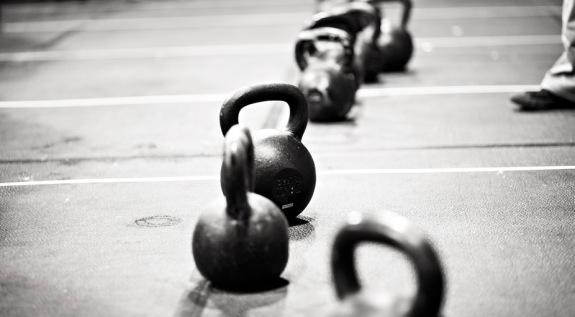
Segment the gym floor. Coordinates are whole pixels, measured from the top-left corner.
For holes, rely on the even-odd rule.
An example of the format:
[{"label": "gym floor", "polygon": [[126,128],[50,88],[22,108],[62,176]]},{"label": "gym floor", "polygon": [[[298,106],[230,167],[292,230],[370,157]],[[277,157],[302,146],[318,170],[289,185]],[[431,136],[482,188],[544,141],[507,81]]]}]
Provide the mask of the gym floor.
[{"label": "gym floor", "polygon": [[[219,125],[219,109],[225,96],[241,86],[272,81],[296,83],[299,74],[293,55],[293,42],[305,19],[315,11],[313,0],[106,1],[9,2],[2,5],[0,48],[0,316],[318,316],[337,306],[328,259],[333,238],[352,210],[374,215],[389,210],[403,215],[425,231],[441,257],[447,280],[443,316],[575,316],[575,111],[517,112],[509,101],[511,93],[537,89],[543,75],[561,53],[561,0],[415,0],[410,28],[417,48],[406,72],[381,74],[378,83],[363,85],[347,122],[308,125],[302,141],[314,158],[318,175],[315,193],[298,224],[290,227],[290,259],[283,276],[287,284],[266,292],[234,293],[213,288],[196,270],[191,253],[191,234],[198,216],[206,205],[222,196],[219,180],[223,139]],[[401,253],[368,243],[357,251],[358,270],[365,292],[413,295],[416,285],[411,266]],[[249,106],[239,116],[252,130],[285,126],[289,109],[283,103],[271,102]],[[397,22],[398,7],[390,4],[384,13]]]}]

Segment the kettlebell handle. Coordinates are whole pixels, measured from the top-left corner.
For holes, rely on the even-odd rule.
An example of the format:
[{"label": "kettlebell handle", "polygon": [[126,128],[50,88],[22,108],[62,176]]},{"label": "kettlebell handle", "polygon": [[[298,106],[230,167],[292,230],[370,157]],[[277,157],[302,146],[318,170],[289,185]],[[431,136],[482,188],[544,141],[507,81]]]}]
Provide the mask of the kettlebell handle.
[{"label": "kettlebell handle", "polygon": [[437,317],[442,304],[444,289],[444,278],[443,271],[436,253],[421,231],[410,223],[407,219],[392,213],[388,213],[378,218],[365,216],[355,212],[350,218],[350,222],[339,231],[334,241],[331,261],[333,277],[335,282],[337,296],[341,299],[359,292],[361,288],[355,268],[354,252],[358,244],[365,241],[378,242],[392,247],[406,254],[414,264],[418,283],[418,287],[415,298],[409,312],[406,316],[415,317],[423,316],[430,317]]},{"label": "kettlebell handle", "polygon": [[286,102],[290,109],[290,115],[285,130],[294,136],[300,142],[307,126],[308,120],[308,106],[304,95],[296,86],[285,83],[264,83],[240,88],[233,92],[223,103],[220,112],[220,124],[222,132],[225,136],[232,126],[238,124],[239,114],[242,108],[251,104],[267,101],[272,101],[276,100]]},{"label": "kettlebell handle", "polygon": [[412,5],[412,1],[410,0],[400,0],[403,6],[403,11],[402,16],[401,25],[400,25],[403,30],[405,30],[407,29],[407,25],[409,21],[411,13]]},{"label": "kettlebell handle", "polygon": [[347,15],[343,15],[332,9],[332,10],[317,13],[312,16],[304,22],[304,30],[308,30],[320,28],[325,27],[331,27],[339,29],[347,32],[350,36],[352,46],[355,42],[356,33],[361,29],[357,22],[351,17]]},{"label": "kettlebell handle", "polygon": [[410,19],[411,12],[412,6],[412,1],[410,0],[370,0],[369,3],[373,5],[380,2],[400,2],[402,6],[402,16],[400,24],[400,26],[403,30],[407,30],[407,25]]},{"label": "kettlebell handle", "polygon": [[[368,3],[350,0],[347,4],[335,7],[331,11],[337,14],[345,15],[349,14],[354,15],[362,15],[373,23],[375,28],[374,33],[372,37],[372,42],[375,43],[381,34],[381,20],[377,11],[374,6]],[[358,25],[361,29],[365,26]]]},{"label": "kettlebell handle", "polygon": [[343,67],[351,67],[353,61],[354,53],[350,37],[348,33],[339,29],[328,27],[319,28],[310,30],[306,30],[299,33],[295,48],[295,52],[296,60],[301,71],[307,68],[308,63],[304,55],[307,45],[312,44],[317,41],[324,40],[342,43],[344,50],[345,59]]},{"label": "kettlebell handle", "polygon": [[247,127],[240,125],[233,125],[226,134],[225,138],[222,171],[223,186],[227,204],[226,210],[229,216],[235,219],[246,219],[250,217],[251,213],[251,208],[248,203],[247,192],[253,192],[254,188],[254,150],[251,135]]}]

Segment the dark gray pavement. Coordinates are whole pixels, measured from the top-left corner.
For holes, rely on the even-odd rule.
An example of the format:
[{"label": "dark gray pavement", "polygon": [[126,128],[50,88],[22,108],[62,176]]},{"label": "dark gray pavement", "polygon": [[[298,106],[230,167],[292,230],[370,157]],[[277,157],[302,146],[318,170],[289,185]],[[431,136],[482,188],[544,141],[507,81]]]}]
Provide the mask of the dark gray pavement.
[{"label": "dark gray pavement", "polygon": [[[575,111],[516,112],[508,100],[511,92],[535,87],[561,52],[559,1],[416,0],[411,28],[418,47],[406,73],[382,74],[377,84],[364,85],[348,121],[334,124],[309,124],[303,139],[315,160],[318,175],[315,196],[300,217],[302,224],[290,228],[290,260],[283,276],[289,283],[284,287],[263,293],[239,294],[219,290],[206,283],[195,268],[190,248],[191,235],[196,219],[205,206],[222,195],[218,181],[223,139],[217,119],[222,97],[239,87],[265,81],[296,82],[298,74],[292,53],[293,41],[302,23],[314,11],[313,1],[103,1],[3,4],[0,39],[0,316],[319,316],[337,305],[328,262],[333,235],[352,211],[376,214],[389,210],[405,216],[424,229],[441,256],[446,272],[447,292],[443,310],[444,316],[574,316],[575,312]],[[416,280],[407,261],[392,250],[369,244],[358,249],[358,268],[366,291],[413,294]],[[284,126],[288,107],[274,102],[247,107],[239,119],[253,129]],[[155,96],[152,102],[141,101],[140,96]],[[59,106],[69,99],[77,99],[67,107]],[[397,14],[397,8],[391,5],[388,15]]]}]

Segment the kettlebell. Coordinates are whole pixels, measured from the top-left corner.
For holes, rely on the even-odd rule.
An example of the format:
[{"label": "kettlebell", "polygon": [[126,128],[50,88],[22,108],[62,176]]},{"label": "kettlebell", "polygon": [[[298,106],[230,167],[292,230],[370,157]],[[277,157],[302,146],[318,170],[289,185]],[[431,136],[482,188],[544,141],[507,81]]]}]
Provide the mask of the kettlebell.
[{"label": "kettlebell", "polygon": [[[308,106],[304,95],[296,86],[283,83],[266,83],[241,88],[233,92],[223,103],[220,113],[220,125],[224,136],[233,125],[237,124],[240,110],[244,107],[254,103],[277,100],[286,102],[291,110],[287,125],[283,131],[272,129],[262,129],[253,133],[255,163],[254,164],[255,177],[254,184],[254,192],[272,200],[283,212],[287,218],[294,218],[303,211],[312,198],[316,182],[316,174],[314,161],[308,150],[301,142],[302,137],[308,122]],[[226,189],[222,186],[225,195],[227,196]]]},{"label": "kettlebell", "polygon": [[376,43],[380,36],[381,32],[381,21],[379,13],[375,7],[365,2],[360,2],[354,1],[337,6],[331,9],[333,13],[351,16],[356,22],[359,29],[356,40],[356,46],[357,54],[362,56],[363,68],[364,68],[363,81],[368,83],[377,81],[377,74],[380,72],[383,65],[383,61]]},{"label": "kettlebell", "polygon": [[222,170],[222,180],[226,196],[213,202],[200,216],[193,232],[192,251],[196,266],[203,276],[219,287],[230,288],[252,287],[272,282],[279,277],[287,265],[288,257],[288,224],[284,215],[272,201],[253,192],[253,181],[254,151],[250,132],[246,127],[235,125],[227,132],[225,140]]},{"label": "kettlebell", "polygon": [[[347,224],[337,234],[333,244],[331,264],[336,293],[340,301],[337,310],[331,316],[352,316],[435,317],[439,315],[442,304],[444,291],[444,279],[443,270],[437,255],[433,248],[422,232],[403,217],[393,213],[387,213],[377,217],[363,215],[359,213],[352,213]],[[415,270],[418,286],[414,299],[404,298],[388,294],[369,294],[361,290],[355,267],[354,252],[359,243],[367,241],[381,243],[392,247],[404,253],[411,261]]]},{"label": "kettlebell", "polygon": [[[353,61],[353,50],[348,33],[339,29],[327,27],[303,31],[299,33],[295,48],[295,56],[299,67],[302,72],[298,86],[306,98],[309,109],[309,117],[311,121],[334,121],[343,119],[353,105],[357,88],[355,77],[351,69]],[[336,45],[323,50],[318,50],[316,46],[323,43],[325,45]]]},{"label": "kettlebell", "polygon": [[304,22],[303,30],[311,30],[326,27],[335,28],[344,31],[348,34],[350,43],[353,48],[353,58],[351,66],[351,71],[355,77],[356,91],[363,82],[364,74],[364,57],[363,53],[358,55],[357,50],[364,53],[363,45],[358,45],[356,38],[357,35],[361,30],[357,20],[350,15],[346,15],[336,11],[336,12],[330,10],[317,13],[313,15]]},{"label": "kettlebell", "polygon": [[377,46],[380,52],[382,61],[381,72],[389,72],[404,71],[408,62],[413,54],[413,49],[414,49],[412,36],[407,29],[407,25],[411,14],[412,3],[411,0],[375,0],[377,1],[370,1],[375,4],[379,2],[400,2],[402,6],[402,16],[400,26],[392,26],[389,20],[385,18],[382,19],[381,28],[381,35],[377,40]]}]

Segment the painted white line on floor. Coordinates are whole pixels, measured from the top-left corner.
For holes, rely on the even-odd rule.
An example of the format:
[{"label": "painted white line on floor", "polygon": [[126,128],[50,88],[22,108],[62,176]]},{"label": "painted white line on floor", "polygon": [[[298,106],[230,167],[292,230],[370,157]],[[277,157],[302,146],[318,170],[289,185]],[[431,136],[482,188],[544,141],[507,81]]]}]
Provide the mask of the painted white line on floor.
[{"label": "painted white line on floor", "polygon": [[188,177],[162,177],[140,178],[122,178],[100,179],[88,179],[66,180],[40,181],[20,182],[0,183],[0,187],[32,186],[49,185],[57,185],[80,184],[88,184],[111,183],[136,183],[159,182],[168,182],[191,181],[219,180],[220,176],[190,176]]},{"label": "painted white line on floor", "polygon": [[526,167],[489,167],[467,168],[440,168],[418,169],[387,169],[343,170],[332,170],[320,171],[316,174],[323,175],[347,175],[370,174],[428,174],[451,173],[465,173],[488,172],[494,172],[499,173],[508,172],[531,171],[569,170],[575,170],[575,166],[530,166]]},{"label": "painted white line on floor", "polygon": [[[82,99],[47,100],[29,101],[0,101],[0,108],[52,108],[75,107],[114,106],[125,105],[168,104],[187,103],[207,103],[209,102],[220,103],[229,95],[225,94],[191,94],[189,95],[140,96],[128,97]],[[484,86],[452,86],[418,87],[380,88],[362,88],[357,93],[357,97],[362,98],[392,96],[442,95],[447,94],[467,94],[490,93],[509,93],[540,90],[540,85],[488,85]]]},{"label": "painted white line on floor", "polygon": [[[115,49],[74,50],[52,51],[39,51],[0,53],[0,62],[61,61],[90,60],[133,59],[155,59],[185,57],[202,56],[254,55],[271,54],[293,54],[294,43],[278,43],[274,44],[208,45],[169,47],[158,47]],[[426,51],[430,51],[434,48],[478,47],[525,45],[538,45],[561,44],[561,39],[559,35],[538,35],[534,36],[504,36],[482,37],[450,37],[428,38],[414,38],[415,46]]]},{"label": "painted white line on floor", "polygon": [[[453,173],[466,173],[489,172],[501,173],[508,172],[535,171],[575,170],[575,166],[534,166],[530,167],[490,167],[468,168],[439,168],[417,169],[387,169],[343,170],[332,170],[318,171],[317,175],[351,175],[374,174],[430,174]],[[219,180],[220,176],[215,175],[211,176],[166,177],[130,178],[92,179],[62,180],[0,183],[0,187],[38,186],[45,185],[93,184],[108,183],[133,183],[166,182],[196,181]]]},{"label": "painted white line on floor", "polygon": [[202,56],[229,55],[250,55],[273,54],[291,54],[293,49],[293,43],[280,43],[276,44],[256,44],[234,45],[217,45],[195,46],[167,47],[136,48],[122,49],[71,50],[61,51],[38,51],[10,53],[0,53],[0,61],[5,62],[53,61],[82,60],[99,60],[122,59],[159,59],[164,58]]},{"label": "painted white line on floor", "polygon": [[229,15],[193,16],[183,17],[139,18],[121,19],[107,19],[52,21],[22,22],[3,23],[3,32],[8,33],[20,33],[65,32],[71,30],[86,32],[87,31],[121,31],[187,29],[196,28],[231,27],[254,26],[295,25],[301,25],[305,19],[311,15],[309,12],[298,12],[294,13],[280,13]]},{"label": "painted white line on floor", "polygon": [[[412,12],[413,16],[413,20],[434,20],[457,19],[463,19],[496,18],[530,17],[561,16],[562,8],[561,6],[494,6],[490,7],[468,7],[446,8],[424,8],[414,7]],[[392,15],[391,12],[388,14],[386,10],[386,15]]]},{"label": "painted white line on floor", "polygon": [[519,35],[517,36],[489,36],[467,37],[446,37],[424,38],[415,38],[414,40],[416,48],[423,49],[426,51],[430,51],[434,47],[442,48],[461,47],[480,47],[503,46],[539,45],[562,44],[560,35]]},{"label": "painted white line on floor", "polygon": [[498,93],[510,93],[539,90],[541,85],[486,85],[484,86],[446,86],[424,87],[409,87],[387,88],[362,88],[357,93],[358,98],[391,96],[406,96],[429,95],[462,94]]},{"label": "painted white line on floor", "polygon": [[[3,33],[30,33],[53,32],[64,32],[74,29],[78,31],[114,31],[147,30],[178,29],[194,28],[248,26],[263,26],[300,24],[312,14],[309,10],[304,12],[229,15],[191,16],[161,17],[150,17],[119,19],[93,19],[50,21],[8,22],[3,24]],[[413,20],[439,20],[450,19],[535,17],[554,16],[561,15],[561,6],[508,6],[506,7],[480,7],[458,8],[413,8]],[[392,16],[394,12],[386,14]]]},{"label": "painted white line on floor", "polygon": [[176,95],[154,96],[143,96],[127,97],[105,98],[83,99],[50,100],[28,101],[4,101],[0,102],[0,108],[49,108],[72,107],[116,106],[123,105],[169,104],[188,103],[209,102],[222,103],[228,94],[196,94],[194,95]]},{"label": "painted white line on floor", "polygon": [[[206,1],[168,1],[144,2],[145,4],[135,8],[139,11],[138,9],[153,10],[163,10],[196,8],[219,8],[226,9],[240,7],[256,7],[260,9],[268,7],[275,7],[301,5],[307,7],[311,6],[309,0],[299,1],[268,1],[262,2],[261,0],[251,1],[242,1],[238,0],[224,1],[217,1],[210,0]],[[134,6],[130,7],[134,9]]]},{"label": "painted white line on floor", "polygon": [[299,1],[270,1],[262,2],[261,0],[251,1],[230,0],[230,1],[196,1],[137,1],[126,1],[127,5],[117,4],[121,1],[92,1],[89,3],[83,3],[68,1],[60,3],[60,1],[36,1],[29,1],[24,5],[16,3],[2,3],[2,10],[3,14],[11,16],[24,14],[25,15],[37,15],[44,14],[48,11],[58,12],[59,14],[70,13],[88,14],[101,13],[111,14],[125,11],[136,12],[172,10],[178,10],[178,12],[188,9],[199,9],[220,8],[224,10],[241,7],[255,7],[259,9],[270,7],[295,6],[303,6],[309,9],[311,4],[309,0]]}]

